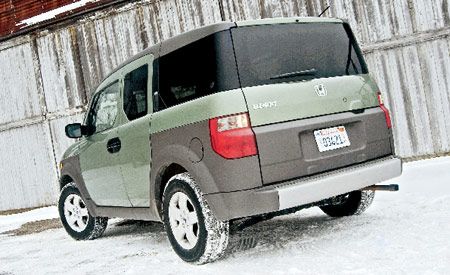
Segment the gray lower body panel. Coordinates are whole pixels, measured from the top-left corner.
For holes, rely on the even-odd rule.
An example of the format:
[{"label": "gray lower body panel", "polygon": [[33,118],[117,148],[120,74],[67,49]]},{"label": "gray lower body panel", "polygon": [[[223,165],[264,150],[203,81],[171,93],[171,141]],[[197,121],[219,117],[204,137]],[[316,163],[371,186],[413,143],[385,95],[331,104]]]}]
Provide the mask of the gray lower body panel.
[{"label": "gray lower body panel", "polygon": [[401,175],[402,171],[402,160],[391,156],[386,158],[376,160],[340,169],[310,177],[293,180],[259,188],[248,190],[235,192],[211,194],[205,196],[207,201],[215,215],[221,220],[228,220],[273,212],[317,202],[332,197],[364,188]]},{"label": "gray lower body panel", "polygon": [[[270,185],[274,183],[307,176],[344,167],[358,163],[362,163],[392,154],[391,141],[391,131],[387,128],[384,112],[378,107],[363,110],[359,113],[346,112],[262,126],[253,128],[257,140],[263,184]],[[323,129],[344,125],[351,145],[335,150],[320,152],[314,136],[314,130]]]}]

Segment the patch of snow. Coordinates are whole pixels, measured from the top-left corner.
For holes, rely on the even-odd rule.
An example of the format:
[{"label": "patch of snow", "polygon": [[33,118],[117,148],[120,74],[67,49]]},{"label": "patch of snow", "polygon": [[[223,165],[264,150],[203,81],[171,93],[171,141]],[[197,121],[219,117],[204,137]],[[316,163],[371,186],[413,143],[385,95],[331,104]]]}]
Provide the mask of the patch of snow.
[{"label": "patch of snow", "polygon": [[80,0],[80,1],[69,4],[49,11],[32,17],[27,19],[23,20],[16,24],[18,26],[23,26],[21,25],[27,26],[39,23],[53,18],[56,16],[65,12],[79,8],[85,5],[90,2],[95,2],[99,0]]},{"label": "patch of snow", "polygon": [[0,216],[0,234],[8,231],[20,228],[24,224],[29,222],[42,220],[51,219],[59,217],[57,207],[55,206],[51,206],[49,207],[39,208],[26,212],[15,214],[8,215],[4,215]]},{"label": "patch of snow", "polygon": [[[258,240],[256,247],[232,253],[216,262],[201,266],[185,263],[172,251],[161,223],[124,223],[120,220],[112,220],[103,237],[92,241],[76,241],[70,238],[62,228],[24,236],[10,236],[0,235],[0,273],[27,274],[67,273],[72,274],[100,273],[119,274],[294,274],[448,274],[450,267],[450,157],[405,163],[403,176],[385,183],[400,183],[400,192],[378,192],[372,205],[363,215],[341,218],[331,218],[325,215],[316,207],[263,222],[230,236],[230,243],[241,235]],[[29,212],[22,215],[22,219],[35,219],[34,214]],[[0,223],[9,217],[0,215]],[[50,211],[56,216],[57,208]]]}]

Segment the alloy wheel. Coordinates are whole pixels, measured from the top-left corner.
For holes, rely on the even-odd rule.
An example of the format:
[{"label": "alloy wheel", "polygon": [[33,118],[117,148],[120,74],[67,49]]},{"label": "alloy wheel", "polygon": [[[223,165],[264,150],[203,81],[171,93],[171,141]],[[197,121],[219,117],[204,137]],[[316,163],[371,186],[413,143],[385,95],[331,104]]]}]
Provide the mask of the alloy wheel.
[{"label": "alloy wheel", "polygon": [[199,230],[197,213],[194,206],[192,202],[186,194],[182,192],[176,192],[171,198],[169,204],[169,220],[171,229],[174,236],[177,242],[182,248],[187,249],[192,249],[197,244],[199,236]]}]

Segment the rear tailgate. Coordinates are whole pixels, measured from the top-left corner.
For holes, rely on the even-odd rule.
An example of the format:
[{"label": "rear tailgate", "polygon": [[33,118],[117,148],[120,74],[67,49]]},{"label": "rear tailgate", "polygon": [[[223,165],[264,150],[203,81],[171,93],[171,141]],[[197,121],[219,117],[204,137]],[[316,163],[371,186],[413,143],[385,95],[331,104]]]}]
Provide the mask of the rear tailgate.
[{"label": "rear tailgate", "polygon": [[[384,113],[378,105],[377,94],[377,87],[368,75],[348,76],[316,79],[301,82],[276,84],[243,88],[248,105],[250,118],[256,137],[260,160],[263,183],[267,184],[313,174],[366,161],[391,154],[390,131],[387,127]],[[315,130],[344,126],[349,143],[340,148],[320,152],[315,136]]]},{"label": "rear tailgate", "polygon": [[[252,125],[256,126],[323,115],[371,107],[378,106],[377,93],[377,86],[368,75],[361,75],[357,76],[345,76],[329,78],[315,79],[308,81],[274,84],[270,85],[247,87],[243,88],[244,94],[246,98],[251,119]],[[317,94],[316,89],[321,89],[321,95]]]}]

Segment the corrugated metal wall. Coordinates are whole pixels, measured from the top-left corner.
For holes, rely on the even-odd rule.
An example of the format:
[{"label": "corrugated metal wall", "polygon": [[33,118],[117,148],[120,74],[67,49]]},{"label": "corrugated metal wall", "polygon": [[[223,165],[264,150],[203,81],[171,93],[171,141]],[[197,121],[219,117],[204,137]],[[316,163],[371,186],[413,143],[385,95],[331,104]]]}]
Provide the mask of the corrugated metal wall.
[{"label": "corrugated metal wall", "polygon": [[213,22],[285,16],[307,16],[318,15],[329,3],[331,7],[325,16],[345,18],[349,21],[362,45],[371,72],[377,80],[392,113],[398,155],[407,158],[450,152],[450,59],[449,55],[450,35],[450,10],[447,0],[382,0],[378,1],[310,0],[163,0],[137,2],[115,9],[110,9],[79,19],[77,23],[49,31],[43,30],[33,34],[16,38],[0,44],[0,140],[1,148],[0,188],[0,210],[49,204],[55,203],[57,194],[57,163],[64,150],[72,142],[64,136],[63,126],[68,122],[80,120],[91,92],[103,77],[112,69],[125,60],[148,46],[175,35]]}]

